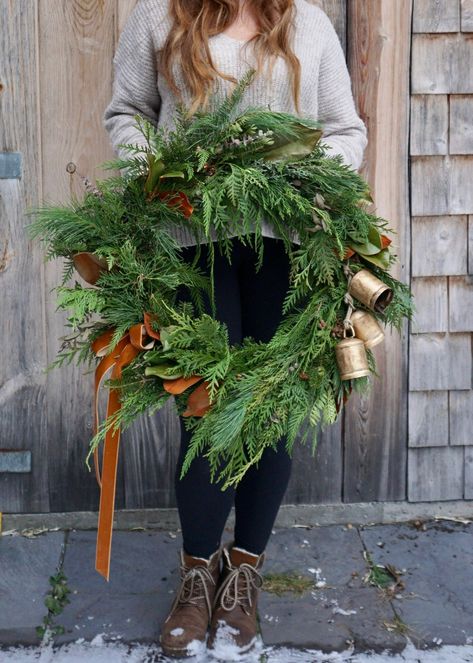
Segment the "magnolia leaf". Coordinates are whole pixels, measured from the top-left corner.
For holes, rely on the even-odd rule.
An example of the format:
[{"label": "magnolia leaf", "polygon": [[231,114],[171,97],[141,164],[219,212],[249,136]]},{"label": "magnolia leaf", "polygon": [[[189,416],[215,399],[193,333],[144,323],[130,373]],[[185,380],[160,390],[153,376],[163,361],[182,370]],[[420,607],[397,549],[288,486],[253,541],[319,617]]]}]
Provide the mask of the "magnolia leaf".
[{"label": "magnolia leaf", "polygon": [[146,358],[149,366],[156,366],[165,364],[169,364],[169,359],[167,355],[162,348],[156,348],[147,351]]},{"label": "magnolia leaf", "polygon": [[181,171],[171,171],[160,175],[160,179],[171,178],[180,178],[184,179],[185,178],[185,174]]},{"label": "magnolia leaf", "polygon": [[299,121],[293,125],[297,128],[298,137],[297,139],[282,137],[277,137],[269,149],[263,151],[263,158],[268,161],[283,160],[297,160],[309,155],[313,150],[315,146],[322,136],[322,130],[308,126]]},{"label": "magnolia leaf", "polygon": [[177,379],[168,379],[163,381],[163,388],[169,393],[176,395],[183,393],[187,389],[194,384],[202,380],[202,376],[198,375],[192,375],[188,378],[180,377]]},{"label": "magnolia leaf", "polygon": [[155,376],[159,377],[163,379],[176,379],[182,377],[183,373],[175,370],[175,365],[168,363],[163,362],[163,363],[157,365],[149,366],[145,368],[145,376]]},{"label": "magnolia leaf", "polygon": [[371,226],[369,230],[368,237],[369,241],[374,244],[378,246],[380,250],[383,248],[381,236],[381,234],[375,226]]},{"label": "magnolia leaf", "polygon": [[160,330],[160,340],[162,344],[164,352],[165,351],[169,350],[171,347],[169,340],[173,330],[174,330],[178,327],[175,325],[170,325],[161,329]]},{"label": "magnolia leaf", "polygon": [[383,241],[381,235],[375,226],[371,226],[368,233],[368,240],[363,243],[350,243],[349,246],[358,253],[363,256],[374,255],[383,249]]},{"label": "magnolia leaf", "polygon": [[362,244],[350,243],[349,246],[356,252],[363,256],[368,256],[375,255],[380,252],[380,247],[375,245],[370,242],[367,242]]},{"label": "magnolia leaf", "polygon": [[210,400],[208,390],[208,381],[204,380],[197,388],[192,391],[188,398],[186,410],[181,415],[186,417],[190,416],[195,416],[199,417],[204,415],[210,407]]},{"label": "magnolia leaf", "polygon": [[362,257],[369,262],[370,262],[383,269],[387,269],[390,265],[389,256],[390,258],[389,250],[386,248],[374,255],[363,255]]},{"label": "magnolia leaf", "polygon": [[149,192],[153,191],[158,183],[161,176],[165,168],[165,165],[163,161],[155,158],[153,154],[149,154],[148,157],[149,172],[145,184],[145,191]]}]

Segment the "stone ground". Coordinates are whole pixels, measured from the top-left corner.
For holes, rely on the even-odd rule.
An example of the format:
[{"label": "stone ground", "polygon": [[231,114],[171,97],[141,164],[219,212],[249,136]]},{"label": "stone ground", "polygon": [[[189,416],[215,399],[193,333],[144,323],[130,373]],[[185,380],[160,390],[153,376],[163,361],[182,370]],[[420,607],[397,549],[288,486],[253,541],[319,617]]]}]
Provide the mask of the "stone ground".
[{"label": "stone ground", "polygon": [[[473,645],[473,523],[442,520],[391,525],[296,527],[275,530],[268,546],[264,574],[268,576],[266,589],[274,589],[274,581],[287,581],[292,573],[305,579],[306,590],[300,595],[288,590],[280,595],[271,591],[262,591],[259,605],[261,640],[272,651],[315,650],[332,654],[374,652],[402,653],[413,647],[419,651],[419,661],[429,660],[427,652],[446,646]],[[36,631],[48,611],[44,602],[50,587],[48,579],[60,570],[66,575],[70,601],[52,620],[52,624],[63,627],[64,633],[54,636],[53,645],[71,646],[75,643],[130,643],[145,645],[156,643],[160,623],[167,613],[179,578],[177,565],[180,536],[179,531],[114,531],[110,583],[106,582],[94,569],[96,531],[63,531],[4,533],[0,540],[0,646],[39,645],[41,640]],[[473,660],[469,657],[450,660]]]}]

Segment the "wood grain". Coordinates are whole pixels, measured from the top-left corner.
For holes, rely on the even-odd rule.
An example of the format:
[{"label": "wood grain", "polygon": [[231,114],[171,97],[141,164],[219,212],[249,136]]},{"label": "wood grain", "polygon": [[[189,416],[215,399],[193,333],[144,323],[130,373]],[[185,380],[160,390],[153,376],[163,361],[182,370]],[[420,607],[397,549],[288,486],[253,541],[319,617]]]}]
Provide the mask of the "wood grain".
[{"label": "wood grain", "polygon": [[473,429],[472,424],[473,402],[473,390],[449,391],[449,427],[450,431],[449,440],[449,445],[473,446]]},{"label": "wood grain", "polygon": [[[80,197],[83,191],[79,173],[93,180],[104,175],[97,165],[113,155],[102,122],[102,114],[111,93],[111,64],[114,42],[115,2],[99,0],[40,0],[39,5],[39,56],[41,64],[39,72],[42,149],[43,191],[44,198],[67,203],[72,193]],[[98,488],[93,472],[89,472],[84,463],[92,431],[93,374],[81,366],[69,365],[49,373],[47,420],[49,442],[50,510],[96,509],[98,505]],[[58,259],[48,263],[46,271],[47,315],[47,345],[48,361],[52,361],[58,350],[60,337],[66,333],[67,315],[56,311],[55,295],[49,291],[60,282],[63,261]],[[124,506],[122,471],[117,482],[117,506]],[[76,174],[68,174],[65,167],[69,163],[76,164]],[[75,274],[71,283],[81,278]]]},{"label": "wood grain", "polygon": [[473,93],[473,52],[471,36],[466,34],[457,33],[453,34],[412,34],[412,49],[411,92],[415,94],[422,93],[434,94],[451,93]]},{"label": "wood grain", "polygon": [[43,292],[44,270],[40,251],[28,238],[25,227],[32,219],[25,214],[36,202],[41,183],[40,154],[36,89],[37,54],[36,47],[37,24],[35,5],[27,0],[6,0],[0,4],[0,25],[9,27],[3,31],[0,46],[0,151],[21,152],[23,172],[20,179],[0,179],[0,330],[4,345],[0,363],[0,445],[3,449],[32,450],[32,469],[30,473],[2,474],[0,482],[0,511],[48,511],[50,507],[48,492],[48,466],[43,461],[47,453],[46,410],[46,379],[42,370],[46,360]]},{"label": "wood grain", "polygon": [[465,250],[467,243],[467,216],[433,216],[427,217],[412,218],[412,276],[416,277],[427,276],[442,276],[467,274],[467,255]]},{"label": "wood grain", "polygon": [[442,33],[455,32],[460,30],[460,0],[414,0],[413,21],[413,33]]},{"label": "wood grain", "polygon": [[461,0],[461,30],[464,32],[473,32],[473,0]]},{"label": "wood grain", "polygon": [[444,332],[448,331],[448,281],[447,277],[427,277],[423,278],[412,278],[411,287],[416,306],[416,311],[411,324],[411,333],[434,332]]},{"label": "wood grain", "polygon": [[438,155],[447,154],[448,150],[449,124],[449,108],[447,95],[439,95],[420,94],[411,96],[410,127],[410,155]]},{"label": "wood grain", "polygon": [[449,330],[453,332],[471,332],[473,329],[473,274],[466,276],[453,276],[449,277]]},{"label": "wood grain", "polygon": [[450,121],[449,150],[451,154],[473,154],[473,134],[472,130],[473,114],[473,95],[449,95],[450,113]]},{"label": "wood grain", "polygon": [[413,334],[410,339],[409,354],[409,387],[411,391],[458,389],[472,389],[472,368],[471,333],[427,333],[425,334]]},{"label": "wood grain", "polygon": [[449,155],[444,157],[438,156],[417,156],[411,158],[411,192],[412,216],[456,215],[470,214],[473,209],[473,188],[471,184],[473,177],[473,160],[471,156]]},{"label": "wood grain", "polygon": [[408,442],[410,447],[445,446],[449,443],[449,391],[419,391],[409,393],[409,437]]},{"label": "wood grain", "polygon": [[409,449],[409,486],[408,495],[409,501],[427,501],[464,499],[464,449],[460,447],[430,447],[432,448]]},{"label": "wood grain", "polygon": [[[409,251],[408,153],[410,34],[412,4],[410,0],[367,2],[356,0],[349,4],[349,57],[353,79],[353,88],[362,117],[367,121],[369,140],[362,173],[370,184],[377,214],[389,220],[391,226],[397,233],[394,242],[399,261],[391,273],[404,282],[409,282]],[[405,482],[407,423],[407,323],[400,334],[387,329],[384,343],[374,348],[379,378],[373,378],[371,393],[362,397],[353,393],[346,407],[344,435],[345,454],[344,487],[344,500],[348,502],[405,499]]]}]

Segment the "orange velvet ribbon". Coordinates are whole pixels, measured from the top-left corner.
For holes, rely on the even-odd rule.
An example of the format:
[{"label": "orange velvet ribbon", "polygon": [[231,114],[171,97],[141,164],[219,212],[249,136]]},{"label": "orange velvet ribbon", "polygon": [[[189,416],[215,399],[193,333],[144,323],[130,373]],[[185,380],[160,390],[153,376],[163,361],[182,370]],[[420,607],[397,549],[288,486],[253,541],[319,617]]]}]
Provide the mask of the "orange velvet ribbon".
[{"label": "orange velvet ribbon", "polygon": [[[102,461],[102,473],[99,468],[98,448],[94,449],[94,461],[96,476],[100,489],[100,497],[96,551],[96,558],[95,569],[109,581],[112,536],[120,431],[119,427],[114,433],[112,428],[107,431],[104,441]],[[94,352],[101,360],[95,371],[94,410],[94,436],[98,428],[98,393],[102,382],[107,372],[111,368],[111,379],[120,379],[122,368],[128,365],[141,351],[151,349],[160,337],[159,333],[154,331],[151,326],[152,315],[144,312],[144,322],[133,325],[129,330],[118,342],[113,350],[108,351],[115,329],[108,329],[92,343],[91,347]],[[116,414],[121,406],[118,388],[110,388],[107,405],[107,418]]]}]

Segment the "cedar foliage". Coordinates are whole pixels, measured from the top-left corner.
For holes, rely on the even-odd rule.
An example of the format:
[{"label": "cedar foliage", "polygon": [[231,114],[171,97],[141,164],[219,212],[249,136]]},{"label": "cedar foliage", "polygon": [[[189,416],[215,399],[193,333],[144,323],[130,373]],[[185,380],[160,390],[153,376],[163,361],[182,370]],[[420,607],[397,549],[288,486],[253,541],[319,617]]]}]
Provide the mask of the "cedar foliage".
[{"label": "cedar foliage", "polygon": [[[385,269],[367,263],[357,254],[343,261],[349,243],[367,243],[373,230],[388,232],[387,221],[367,211],[372,201],[367,183],[338,156],[326,156],[319,122],[259,108],[240,108],[246,88],[255,73],[250,71],[223,102],[215,97],[210,111],[188,118],[183,107],[177,109],[174,130],[164,131],[138,115],[134,117],[148,145],[122,145],[128,157],[104,162],[105,170],[121,170],[120,174],[101,180],[79,200],[73,198],[68,206],[47,205],[29,211],[35,218],[27,230],[45,244],[45,259],[65,258],[62,280],[57,288],[58,308],[71,312],[67,323],[73,332],[64,337],[57,357],[47,370],[73,360],[90,363],[95,359],[90,344],[106,329],[115,328],[110,350],[133,324],[142,322],[144,310],[156,315],[167,341],[139,354],[123,371],[121,381],[107,380],[106,385],[120,387],[122,406],[116,417],[102,422],[91,442],[88,458],[110,428],[127,427],[138,415],[155,413],[170,397],[159,377],[144,375],[147,367],[167,364],[183,377],[198,374],[208,381],[211,407],[203,417],[191,416],[181,420],[193,433],[182,474],[198,454],[207,456],[214,480],[223,480],[223,487],[237,484],[252,465],[284,434],[289,454],[298,438],[316,448],[318,429],[337,421],[337,407],[353,388],[363,392],[369,388],[368,378],[341,381],[333,351],[341,336],[334,333],[345,317],[346,265],[354,272],[366,266],[393,289],[394,297],[382,315],[371,311],[381,322],[401,330],[403,319],[411,317],[414,309],[408,286],[389,275],[388,268],[397,258],[390,252]],[[250,243],[254,247],[256,269],[263,264],[262,220],[266,218],[283,241],[291,263],[290,285],[281,312],[281,324],[268,344],[247,337],[238,345],[230,346],[227,327],[215,317],[213,268],[216,249],[230,260],[234,242]],[[183,260],[182,251],[171,233],[174,226],[190,228],[198,244],[205,240],[210,248],[207,272]],[[92,289],[70,279],[74,276],[73,255],[84,250],[106,259],[108,266]],[[181,191],[194,206],[188,219],[169,199],[154,194]],[[185,411],[189,390],[174,397],[178,413]],[[376,374],[374,356],[367,350],[370,369]],[[211,315],[204,310],[204,295],[210,298]],[[177,301],[177,291],[186,293],[185,301]],[[235,238],[226,237],[227,230],[239,232]],[[212,227],[218,236],[214,243],[210,236]]]}]

